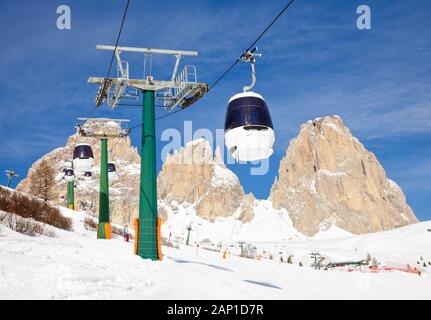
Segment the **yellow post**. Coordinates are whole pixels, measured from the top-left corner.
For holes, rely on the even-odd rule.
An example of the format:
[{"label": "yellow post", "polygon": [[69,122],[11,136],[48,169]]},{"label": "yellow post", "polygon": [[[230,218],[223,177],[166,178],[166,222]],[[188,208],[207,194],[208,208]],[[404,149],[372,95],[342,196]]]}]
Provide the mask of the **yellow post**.
[{"label": "yellow post", "polygon": [[157,218],[157,249],[158,259],[161,260],[162,260],[163,257],[161,249],[161,218]]},{"label": "yellow post", "polygon": [[140,219],[136,218],[134,220],[135,235],[134,250],[134,254],[137,255],[138,253],[138,245],[139,229],[139,220]]}]

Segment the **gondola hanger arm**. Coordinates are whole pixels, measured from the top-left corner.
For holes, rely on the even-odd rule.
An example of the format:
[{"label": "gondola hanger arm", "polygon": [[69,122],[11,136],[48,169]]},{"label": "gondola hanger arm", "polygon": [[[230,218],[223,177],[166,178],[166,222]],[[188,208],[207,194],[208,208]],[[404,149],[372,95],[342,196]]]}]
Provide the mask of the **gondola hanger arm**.
[{"label": "gondola hanger arm", "polygon": [[258,49],[256,46],[254,49],[248,50],[244,53],[241,55],[240,59],[245,62],[249,62],[251,66],[251,71],[252,81],[250,85],[246,86],[243,87],[243,91],[246,92],[250,91],[255,85],[256,83],[256,79],[255,64],[256,60],[255,57],[259,57],[263,56],[259,53],[255,53]]}]

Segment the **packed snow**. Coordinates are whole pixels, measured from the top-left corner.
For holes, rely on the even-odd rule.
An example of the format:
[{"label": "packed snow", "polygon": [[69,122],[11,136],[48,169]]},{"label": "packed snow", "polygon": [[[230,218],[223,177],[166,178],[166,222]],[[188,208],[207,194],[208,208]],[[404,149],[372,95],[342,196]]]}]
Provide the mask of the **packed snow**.
[{"label": "packed snow", "polygon": [[[333,260],[362,259],[367,252],[384,264],[412,264],[421,257],[426,261],[431,260],[431,222],[423,222],[394,230],[372,234],[353,236],[341,230],[330,228],[327,235],[320,234],[313,239],[298,236],[280,241],[267,241],[274,230],[265,230],[274,223],[266,225],[273,219],[282,219],[273,212],[266,212],[268,216],[264,216],[268,204],[263,203],[256,218],[260,221],[261,231],[255,237],[245,229],[237,233],[234,229],[235,223],[225,224],[225,237],[247,241],[273,255],[272,261],[262,256],[259,261],[235,256],[235,250],[226,243],[221,251],[203,249],[204,245],[197,247],[195,241],[204,239],[206,232],[219,232],[224,228],[216,222],[199,230],[201,234],[186,246],[181,238],[171,240],[176,247],[163,247],[164,260],[156,262],[142,259],[133,254],[133,242],[125,242],[120,236],[110,240],[97,240],[94,231],[87,230],[83,223],[86,214],[62,208],[63,214],[73,219],[74,232],[68,232],[56,229],[57,238],[24,236],[0,225],[0,299],[335,299],[431,299],[431,277],[425,266],[420,275],[396,271],[371,273],[365,269],[355,272],[348,272],[344,269],[330,271],[315,270],[309,266],[309,254],[315,250]],[[293,264],[288,264],[274,257],[283,250],[293,257]],[[280,220],[280,229],[291,228],[286,221]],[[170,224],[162,226],[163,233],[169,233]],[[223,258],[224,251],[229,253]]]},{"label": "packed snow", "polygon": [[345,134],[344,133],[341,128],[334,123],[333,122],[325,121],[324,124],[325,126],[330,128],[341,134]]},{"label": "packed snow", "polygon": [[[197,216],[193,205],[186,203],[170,203],[170,205],[166,205],[162,202],[158,205],[163,205],[169,217],[162,230],[162,235],[168,237],[169,235],[182,241],[187,237],[187,226],[191,225],[192,229],[190,236],[191,241],[202,242],[210,242],[214,245],[221,243],[229,243],[241,241],[279,241],[290,240],[296,238],[306,238],[295,230],[287,213],[284,209],[280,210],[273,209],[270,201],[266,200],[261,200],[254,203],[253,211],[255,215],[252,221],[247,223],[243,223],[234,216],[225,218],[219,217],[212,222]],[[238,211],[242,210],[239,207]]]},{"label": "packed snow", "polygon": [[345,176],[348,175],[344,172],[338,171],[340,172],[335,172],[323,169],[318,169],[317,172],[317,174],[320,174],[331,177],[336,177]]},{"label": "packed snow", "polygon": [[213,174],[211,182],[212,187],[232,187],[237,184],[239,184],[239,180],[238,178],[233,172],[226,168],[221,166],[222,165],[214,165],[213,168]]}]

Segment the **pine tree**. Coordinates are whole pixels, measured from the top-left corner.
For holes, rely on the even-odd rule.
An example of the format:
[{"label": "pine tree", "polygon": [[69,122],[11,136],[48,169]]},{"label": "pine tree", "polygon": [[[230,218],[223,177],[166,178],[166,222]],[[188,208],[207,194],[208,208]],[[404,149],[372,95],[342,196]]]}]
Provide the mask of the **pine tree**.
[{"label": "pine tree", "polygon": [[55,176],[54,178],[55,173],[53,168],[46,160],[42,160],[41,162],[34,170],[31,174],[30,183],[30,194],[39,198],[45,201],[53,200],[54,196],[54,182]]}]

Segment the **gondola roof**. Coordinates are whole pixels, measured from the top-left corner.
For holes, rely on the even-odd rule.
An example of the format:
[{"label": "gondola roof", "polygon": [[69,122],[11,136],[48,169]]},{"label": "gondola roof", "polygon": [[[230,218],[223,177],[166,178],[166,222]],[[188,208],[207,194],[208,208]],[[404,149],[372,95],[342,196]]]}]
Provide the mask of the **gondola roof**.
[{"label": "gondola roof", "polygon": [[248,97],[254,97],[262,99],[264,101],[266,100],[259,94],[255,92],[249,91],[247,92],[243,92],[236,94],[230,98],[229,103],[234,100],[241,98]]}]

